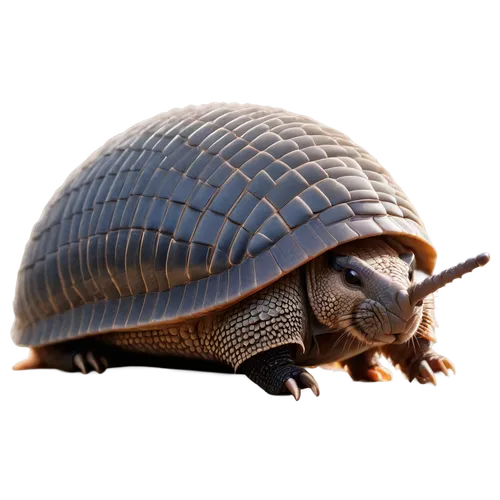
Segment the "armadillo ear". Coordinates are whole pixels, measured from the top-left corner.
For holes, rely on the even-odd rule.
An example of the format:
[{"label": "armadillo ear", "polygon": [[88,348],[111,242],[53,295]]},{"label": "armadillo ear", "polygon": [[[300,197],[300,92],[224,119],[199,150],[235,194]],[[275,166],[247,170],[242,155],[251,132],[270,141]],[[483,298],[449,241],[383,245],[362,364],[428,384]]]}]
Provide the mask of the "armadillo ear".
[{"label": "armadillo ear", "polygon": [[412,269],[414,269],[415,265],[415,257],[413,253],[411,252],[406,252],[408,253],[403,253],[398,256],[404,261],[404,262],[408,264],[408,266]]}]

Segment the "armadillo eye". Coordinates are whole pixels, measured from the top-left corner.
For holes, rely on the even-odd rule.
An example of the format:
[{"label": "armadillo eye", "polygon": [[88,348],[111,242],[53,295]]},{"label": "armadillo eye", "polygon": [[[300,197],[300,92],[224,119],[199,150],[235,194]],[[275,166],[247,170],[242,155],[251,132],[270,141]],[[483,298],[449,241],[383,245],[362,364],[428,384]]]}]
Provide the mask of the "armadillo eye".
[{"label": "armadillo eye", "polygon": [[351,269],[346,269],[344,272],[345,281],[350,285],[354,286],[361,287],[362,285],[361,277],[359,275],[355,270]]}]

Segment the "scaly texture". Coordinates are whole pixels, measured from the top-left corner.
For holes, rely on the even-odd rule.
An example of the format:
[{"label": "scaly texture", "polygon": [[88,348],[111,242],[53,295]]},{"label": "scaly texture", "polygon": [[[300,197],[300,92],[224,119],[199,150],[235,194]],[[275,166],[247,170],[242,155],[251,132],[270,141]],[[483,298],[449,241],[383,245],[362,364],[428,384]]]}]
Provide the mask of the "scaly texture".
[{"label": "scaly texture", "polygon": [[227,306],[265,286],[328,249],[352,240],[383,234],[402,238],[416,253],[421,268],[431,271],[436,257],[417,212],[388,172],[370,155],[343,134],[306,117],[273,108],[233,104],[213,104],[173,110],[142,122],[111,140],[71,174],[46,207],[28,242],[18,278],[13,339],[17,344],[37,346],[115,330],[153,327],[182,321]]},{"label": "scaly texture", "polygon": [[298,271],[294,271],[275,283],[235,305],[226,311],[204,318],[197,323],[185,324],[178,327],[168,327],[162,330],[138,332],[119,332],[101,336],[102,340],[128,350],[156,354],[180,355],[215,360],[228,364],[236,370],[240,364],[256,354],[280,345],[295,344],[303,350],[303,337],[306,332],[306,313],[304,307],[304,299]]},{"label": "scaly texture", "polygon": [[[357,304],[365,299],[365,293],[359,289],[344,286],[341,274],[337,273],[327,261],[330,257],[326,254],[317,258],[310,265],[310,271],[308,281],[308,292],[311,298],[310,305],[315,315],[323,324],[332,328],[337,327],[343,316],[349,317]],[[339,249],[341,253],[355,256],[363,260],[372,270],[388,277],[392,282],[397,283],[407,288],[410,284],[408,265],[402,261],[397,251],[387,242],[379,238],[370,238],[370,239],[344,245]],[[365,280],[366,291],[377,297],[382,296],[388,283],[369,275]],[[378,325],[373,326],[378,330]]]}]

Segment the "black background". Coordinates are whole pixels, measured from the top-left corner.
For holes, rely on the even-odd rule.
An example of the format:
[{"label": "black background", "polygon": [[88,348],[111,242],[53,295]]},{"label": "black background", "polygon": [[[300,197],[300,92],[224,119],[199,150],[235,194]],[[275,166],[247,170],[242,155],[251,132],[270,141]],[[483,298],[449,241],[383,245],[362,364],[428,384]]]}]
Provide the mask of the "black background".
[{"label": "black background", "polygon": [[[494,169],[487,147],[475,127],[479,117],[473,103],[459,102],[436,81],[430,82],[416,76],[411,79],[394,82],[384,79],[376,85],[369,81],[331,83],[319,77],[317,85],[313,77],[298,81],[291,77],[275,87],[260,88],[262,94],[272,94],[273,103],[303,103],[306,111],[320,111],[322,119],[343,119],[345,127],[361,138],[361,144],[374,143],[401,173],[401,181],[425,203],[424,214],[432,216],[433,231],[441,232],[441,264],[447,264],[450,256],[463,255],[465,247],[492,249],[496,246]],[[185,95],[197,91],[188,85],[174,93],[164,78],[161,90],[154,91],[148,75],[132,81],[107,85],[101,81],[57,79],[40,89],[30,91],[30,100],[37,103],[34,112],[25,114],[24,134],[12,134],[12,143],[17,147],[14,196],[15,208],[9,219],[10,234],[7,259],[9,263],[17,262],[13,240],[24,240],[23,225],[32,222],[32,207],[38,206],[40,193],[69,167],[108,128],[118,128],[121,120],[134,120],[137,112],[150,112],[152,103],[182,103]],[[243,378],[226,373],[219,374],[193,373],[205,367],[187,363],[179,367],[184,373],[176,374],[168,370],[138,368],[122,371],[120,376],[98,377],[9,377],[18,390],[40,392],[50,385],[55,390],[91,391],[94,396],[102,390],[108,395],[149,395],[180,404],[205,399],[233,404],[245,402],[262,403],[272,407],[287,407],[287,401],[272,401],[253,389]],[[464,289],[450,289],[448,296],[440,299],[441,319],[449,320],[449,328],[441,330],[441,351],[457,352],[457,359],[465,360],[466,376],[457,378],[456,385],[442,385],[440,393],[428,397],[461,397],[474,392],[482,384],[481,367],[487,361],[483,352],[487,337],[493,333],[493,273],[482,272],[480,281],[466,281]],[[322,377],[320,382],[329,384],[328,400],[304,402],[306,407],[323,408],[335,406],[340,397],[359,398],[417,397],[415,386],[397,385],[386,386],[383,394],[361,394],[375,391],[374,387],[346,384],[341,377]],[[212,88],[199,84],[206,91],[226,92],[258,90],[258,85],[248,84],[249,90],[238,88]]]}]

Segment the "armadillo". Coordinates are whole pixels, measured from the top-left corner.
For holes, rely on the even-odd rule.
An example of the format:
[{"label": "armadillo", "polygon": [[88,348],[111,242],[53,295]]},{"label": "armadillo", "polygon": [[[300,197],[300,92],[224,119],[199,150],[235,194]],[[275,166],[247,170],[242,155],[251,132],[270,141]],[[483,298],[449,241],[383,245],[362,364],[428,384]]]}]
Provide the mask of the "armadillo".
[{"label": "armadillo", "polygon": [[68,177],[47,205],[28,242],[18,277],[13,334],[14,343],[31,348],[29,358],[14,366],[18,369],[50,367],[68,371],[101,372],[110,366],[121,366],[138,361],[155,366],[158,360],[175,360],[183,367],[196,360],[203,365],[243,373],[270,394],[291,394],[298,400],[302,389],[309,388],[318,396],[320,388],[306,366],[338,366],[348,371],[354,380],[379,381],[391,379],[390,371],[380,364],[380,356],[386,356],[409,380],[436,383],[435,373],[455,370],[451,361],[433,351],[435,323],[432,293],[446,284],[490,260],[488,254],[481,254],[455,267],[416,283],[414,275],[416,268],[431,275],[437,255],[417,211],[388,172],[370,154],[341,133],[304,116],[269,107],[233,104],[211,104],[178,109],[147,119],[107,142]]}]

